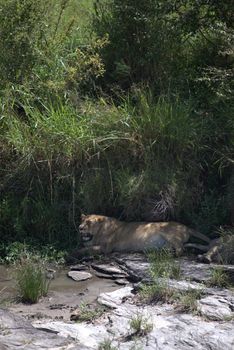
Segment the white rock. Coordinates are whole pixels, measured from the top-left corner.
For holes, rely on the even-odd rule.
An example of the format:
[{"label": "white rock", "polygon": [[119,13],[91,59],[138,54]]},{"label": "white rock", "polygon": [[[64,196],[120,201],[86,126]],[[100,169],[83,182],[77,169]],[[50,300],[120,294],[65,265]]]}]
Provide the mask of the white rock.
[{"label": "white rock", "polygon": [[58,333],[59,336],[66,337],[70,337],[74,339],[83,346],[87,346],[90,349],[97,349],[100,342],[109,337],[105,326],[100,325],[96,325],[84,323],[74,323],[76,324],[61,322],[43,322],[37,321],[33,323],[34,327],[38,329],[49,330]]},{"label": "white rock", "polygon": [[125,298],[133,296],[132,292],[134,288],[130,287],[124,287],[113,292],[105,293],[101,293],[98,298],[98,303],[102,305],[107,306],[111,308],[117,308],[118,306],[119,304],[120,306]]},{"label": "white rock", "polygon": [[198,310],[201,314],[202,315],[211,320],[225,320],[225,318],[228,318],[234,316],[234,314],[231,309],[234,305],[233,306],[229,304],[227,300],[221,297],[213,296],[208,296],[198,301]]},{"label": "white rock", "polygon": [[81,271],[69,271],[68,273],[68,277],[69,277],[76,281],[84,281],[88,279],[92,278],[92,276],[89,272]]},{"label": "white rock", "polygon": [[111,274],[119,275],[117,274],[123,275],[124,273],[124,271],[118,267],[113,265],[107,264],[92,264],[92,268],[102,273],[110,274],[113,275]]}]

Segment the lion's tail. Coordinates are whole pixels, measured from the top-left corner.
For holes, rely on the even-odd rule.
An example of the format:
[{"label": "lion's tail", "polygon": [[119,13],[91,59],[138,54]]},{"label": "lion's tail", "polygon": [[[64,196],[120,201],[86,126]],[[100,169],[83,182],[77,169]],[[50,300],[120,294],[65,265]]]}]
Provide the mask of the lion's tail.
[{"label": "lion's tail", "polygon": [[205,242],[210,243],[211,241],[208,237],[201,233],[192,229],[191,229],[190,233],[191,235],[192,236],[196,238],[198,238]]}]

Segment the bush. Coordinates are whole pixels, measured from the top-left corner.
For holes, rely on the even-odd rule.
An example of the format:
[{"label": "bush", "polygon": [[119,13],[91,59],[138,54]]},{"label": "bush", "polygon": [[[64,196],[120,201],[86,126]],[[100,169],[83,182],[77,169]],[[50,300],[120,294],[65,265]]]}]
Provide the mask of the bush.
[{"label": "bush", "polygon": [[[193,225],[208,234],[217,226],[223,224],[227,220],[229,206],[224,205],[227,201],[228,196],[223,194],[223,188],[229,173],[218,174],[218,163],[215,147],[212,152],[207,150],[208,141],[216,144],[209,126],[210,120],[198,115],[192,102],[185,103],[177,98],[164,98],[154,101],[153,96],[149,91],[137,91],[137,105],[133,105],[128,99],[120,107],[103,99],[95,103],[87,99],[77,108],[69,104],[47,105],[44,111],[37,107],[23,105],[28,117],[27,122],[12,114],[10,119],[5,120],[4,140],[9,150],[14,150],[14,160],[8,165],[16,169],[11,173],[7,172],[8,176],[3,189],[7,195],[3,196],[0,206],[3,237],[11,237],[15,240],[27,239],[33,231],[35,240],[41,240],[43,244],[60,242],[65,232],[69,245],[77,241],[79,217],[81,211],[88,213],[94,212],[111,216],[118,216],[128,220],[144,220],[153,221],[176,220]],[[9,186],[14,182],[14,187]]]},{"label": "bush", "polygon": [[103,53],[103,57],[106,68],[106,82],[111,83],[117,83],[124,88],[128,88],[134,83],[146,81],[156,85],[157,89],[163,89],[168,85],[175,68],[172,72],[171,61],[175,66],[179,61],[179,48],[180,37],[175,27],[171,30],[168,22],[163,19],[164,10],[160,2],[153,0],[148,0],[147,2],[127,0],[123,0],[99,1],[95,1],[95,12],[93,20],[93,27],[99,37],[103,37],[107,32],[109,39],[109,45],[104,48]]},{"label": "bush", "polygon": [[49,9],[48,5],[45,5],[45,2],[40,0],[36,2],[32,0],[1,0],[0,5],[1,9],[0,14],[0,32],[1,30],[0,47],[1,54],[0,63],[0,74],[1,88],[5,88],[5,84],[23,83],[30,74],[39,57],[38,52],[40,45],[45,45],[47,25],[46,24],[46,19],[48,15]]}]

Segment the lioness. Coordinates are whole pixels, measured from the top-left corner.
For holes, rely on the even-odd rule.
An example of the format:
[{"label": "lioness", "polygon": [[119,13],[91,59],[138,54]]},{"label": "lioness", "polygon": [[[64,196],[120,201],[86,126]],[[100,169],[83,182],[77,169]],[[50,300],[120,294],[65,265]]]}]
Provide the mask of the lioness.
[{"label": "lioness", "polygon": [[85,247],[82,251],[82,253],[105,253],[105,254],[113,252],[138,252],[153,249],[158,249],[164,247],[170,247],[174,249],[177,255],[181,254],[184,244],[188,241],[191,236],[198,238],[208,243],[211,241],[208,238],[202,234],[191,229],[182,224],[174,222],[131,222],[129,223],[120,221],[114,218],[98,215],[82,215],[79,228]]}]

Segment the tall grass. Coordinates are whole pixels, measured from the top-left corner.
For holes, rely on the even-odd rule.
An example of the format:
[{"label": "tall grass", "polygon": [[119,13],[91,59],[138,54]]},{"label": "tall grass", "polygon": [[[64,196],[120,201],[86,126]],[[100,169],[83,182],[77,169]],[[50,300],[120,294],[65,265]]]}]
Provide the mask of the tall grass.
[{"label": "tall grass", "polygon": [[45,270],[40,262],[35,260],[31,258],[24,261],[18,266],[16,274],[16,278],[18,291],[19,296],[22,302],[29,303],[36,303],[40,297],[47,295],[50,281],[47,280]]},{"label": "tall grass", "polygon": [[[4,119],[4,143],[9,153],[14,154],[17,166],[8,181],[18,183],[16,189],[21,199],[21,210],[17,203],[18,214],[13,216],[19,218],[19,222],[13,230],[19,229],[19,234],[30,235],[31,230],[36,231],[35,237],[42,238],[44,243],[48,237],[50,244],[54,240],[59,242],[65,229],[66,234],[76,237],[80,211],[117,215],[129,220],[155,219],[160,205],[166,213],[166,219],[177,219],[194,225],[199,224],[201,228],[206,219],[198,220],[199,210],[209,213],[210,226],[219,224],[225,217],[225,213],[217,217],[211,213],[218,213],[223,201],[216,202],[217,208],[212,207],[214,201],[208,201],[205,208],[203,204],[209,194],[204,193],[206,179],[203,174],[210,156],[206,149],[211,132],[207,120],[197,114],[192,102],[183,103],[177,98],[160,98],[155,101],[150,93],[142,91],[137,94],[137,102],[133,105],[129,99],[124,99],[122,104],[117,105],[104,99],[94,102],[87,98],[76,107],[68,103],[49,104],[42,106],[30,105],[27,100],[23,106],[25,113],[24,119],[12,112],[9,119]],[[5,201],[12,202],[9,198],[10,190]],[[23,212],[25,220],[20,219]],[[153,213],[151,218],[149,213]]]}]

